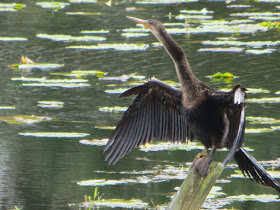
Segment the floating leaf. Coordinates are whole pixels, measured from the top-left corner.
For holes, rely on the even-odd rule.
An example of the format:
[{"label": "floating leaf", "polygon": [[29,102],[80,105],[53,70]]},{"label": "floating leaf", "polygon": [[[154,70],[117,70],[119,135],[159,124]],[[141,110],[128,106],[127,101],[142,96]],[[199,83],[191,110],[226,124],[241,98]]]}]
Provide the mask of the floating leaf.
[{"label": "floating leaf", "polygon": [[64,35],[58,34],[56,35],[40,34],[35,35],[39,38],[48,39],[55,41],[66,41],[70,42],[77,41],[85,41],[83,42],[92,41],[105,41],[106,39],[105,37],[95,36],[82,36],[76,37],[69,35]]},{"label": "floating leaf", "polygon": [[101,15],[101,13],[99,12],[66,12],[66,15],[70,15],[74,16],[78,15],[89,16]]},{"label": "floating leaf", "polygon": [[63,108],[64,102],[56,101],[40,101],[36,102],[39,104],[37,106],[44,108]]},{"label": "floating leaf", "polygon": [[23,37],[0,37],[0,41],[8,41],[6,42],[11,41],[28,41],[28,39]]},{"label": "floating leaf", "polygon": [[28,132],[26,133],[20,133],[18,134],[24,136],[39,137],[56,138],[79,138],[88,136],[91,134],[83,133],[66,132]]},{"label": "floating leaf", "polygon": [[109,77],[99,78],[99,80],[103,80],[116,81],[120,81],[125,82],[130,79],[133,79],[142,80],[146,78],[145,76],[141,76],[134,73],[129,75],[124,75],[117,77]]},{"label": "floating leaf", "polygon": [[175,18],[175,19],[180,20],[192,19],[205,20],[213,19],[213,16],[207,15],[195,15],[185,14],[187,15],[183,14],[179,14],[181,15],[177,15]]},{"label": "floating leaf", "polygon": [[114,185],[123,184],[132,183],[136,183],[136,180],[129,179],[113,180],[97,179],[93,180],[88,180],[78,181],[77,184],[81,186],[97,186]]},{"label": "floating leaf", "polygon": [[127,38],[144,37],[149,36],[149,34],[147,33],[122,33],[121,36],[123,36]]},{"label": "floating leaf", "polygon": [[124,92],[128,90],[128,88],[119,88],[117,89],[105,90],[106,93],[113,94],[119,94]]},{"label": "floating leaf", "polygon": [[70,3],[97,3],[97,0],[69,0]]},{"label": "floating leaf", "polygon": [[250,121],[250,124],[276,124],[280,123],[280,120],[279,119],[264,117],[256,117],[248,116],[247,115],[246,120]]},{"label": "floating leaf", "polygon": [[[137,0],[136,3],[137,4],[173,4],[186,3],[186,0],[149,0],[151,1],[147,0]],[[193,2],[198,2],[198,0],[188,0],[188,3]]]},{"label": "floating leaf", "polygon": [[246,52],[244,53],[249,54],[253,54],[257,55],[264,54],[270,54],[278,50],[274,49],[266,49],[260,50],[252,49],[250,50],[246,50]]},{"label": "floating leaf", "polygon": [[148,49],[149,47],[149,45],[143,44],[129,44],[123,43],[125,44],[100,44],[94,45],[76,46],[69,46],[65,48],[72,49],[79,49],[96,50],[100,50],[113,49],[119,51],[144,51]]},{"label": "floating leaf", "polygon": [[185,150],[187,151],[199,149],[197,150],[203,150],[204,146],[197,142],[189,142],[186,144],[174,144],[167,142],[152,142],[152,143],[147,145],[141,146],[140,147],[140,151],[144,151],[147,152],[154,151],[171,150]]},{"label": "floating leaf", "polygon": [[204,45],[218,45],[229,46],[227,45],[234,46],[246,46],[250,47],[259,48],[265,46],[275,46],[280,45],[280,41],[252,41],[248,42],[232,40],[222,40],[218,41],[206,41],[200,42]]},{"label": "floating leaf", "polygon": [[256,194],[252,194],[250,195],[240,195],[232,196],[228,196],[227,199],[235,201],[243,202],[246,201],[256,201],[264,203],[275,202],[280,202],[279,197],[278,195],[266,194],[254,195]]},{"label": "floating leaf", "polygon": [[36,5],[41,7],[45,9],[64,9],[65,7],[70,5],[70,3],[61,2],[57,2],[53,1],[51,2],[37,2]]},{"label": "floating leaf", "polygon": [[241,9],[250,8],[253,6],[249,5],[228,5],[225,7],[230,8],[234,8],[235,9],[236,8],[240,9],[243,8]]},{"label": "floating leaf", "polygon": [[220,196],[226,195],[226,194],[222,192],[222,187],[217,186],[213,186],[210,192],[207,196],[207,199],[211,199],[216,198]]},{"label": "floating leaf", "polygon": [[205,76],[211,79],[214,78],[238,78],[238,76],[234,76],[234,75],[228,72],[224,73],[219,72],[215,73],[216,74]]},{"label": "floating leaf", "polygon": [[104,139],[100,140],[96,139],[91,139],[93,140],[82,140],[78,141],[82,144],[88,145],[101,146],[107,145],[106,144],[108,141],[108,139]]},{"label": "floating leaf", "polygon": [[107,200],[101,199],[103,200],[99,200],[92,202],[85,202],[81,203],[80,207],[83,207],[88,208],[93,205],[99,207],[99,206],[103,206],[109,208],[115,208],[134,209],[144,209],[148,207],[149,205],[138,199],[125,200],[123,199],[105,199]]},{"label": "floating leaf", "polygon": [[21,69],[31,69],[35,68],[42,69],[49,69],[60,68],[64,66],[64,64],[59,64],[43,63],[36,63],[32,64],[14,64],[9,66],[11,67]]},{"label": "floating leaf", "polygon": [[280,103],[280,97],[271,97],[269,98],[255,98],[247,99],[246,102],[251,103]]},{"label": "floating leaf", "polygon": [[32,78],[24,77],[20,77],[18,78],[11,78],[12,81],[16,81],[31,82],[36,82],[53,83],[86,83],[89,81],[85,79],[54,79],[38,78]]},{"label": "floating leaf", "polygon": [[31,124],[38,123],[44,121],[48,121],[53,120],[52,118],[45,116],[26,115],[16,115],[14,116],[0,116],[0,121],[3,121],[9,124]]},{"label": "floating leaf", "polygon": [[213,11],[208,11],[207,8],[205,8],[201,10],[181,10],[180,13],[184,14],[199,15],[213,14],[215,12]]},{"label": "floating leaf", "polygon": [[15,106],[0,106],[0,109],[16,109]]},{"label": "floating leaf", "polygon": [[85,31],[81,31],[80,33],[89,34],[108,34],[109,32],[109,30],[83,30]]},{"label": "floating leaf", "polygon": [[113,130],[115,129],[115,126],[95,126],[95,128],[100,129]]},{"label": "floating leaf", "polygon": [[7,12],[11,11],[13,12],[18,10],[19,9],[25,8],[26,6],[25,4],[15,3],[0,3],[0,12]]},{"label": "floating leaf", "polygon": [[43,82],[41,83],[26,83],[22,84],[22,86],[27,87],[53,87],[70,88],[78,88],[87,87],[91,87],[91,85],[86,83],[47,83]]},{"label": "floating leaf", "polygon": [[116,113],[123,112],[127,110],[127,107],[122,107],[116,106],[114,107],[103,107],[99,108],[99,111],[104,112],[112,112]]},{"label": "floating leaf", "polygon": [[248,20],[228,21],[214,20],[208,21],[210,20],[203,20],[200,24],[200,25],[194,28],[190,27],[187,29],[187,33],[191,34],[204,33],[217,33],[238,34],[242,34],[255,33],[259,31],[263,31],[264,32],[268,30],[268,27],[262,26],[258,24],[242,24],[242,22],[248,22]]},{"label": "floating leaf", "polygon": [[15,12],[18,10],[11,8],[1,8],[0,6],[0,12]]},{"label": "floating leaf", "polygon": [[143,28],[141,24],[140,26],[139,24],[140,28],[130,28],[122,29],[122,32],[127,33],[146,33],[144,34],[149,33],[150,33],[150,30],[144,27]]},{"label": "floating leaf", "polygon": [[201,52],[227,52],[236,53],[240,53],[244,51],[244,48],[231,47],[229,48],[201,48],[196,51]]},{"label": "floating leaf", "polygon": [[245,133],[255,134],[262,133],[272,132],[274,130],[270,128],[246,128],[245,131]]}]

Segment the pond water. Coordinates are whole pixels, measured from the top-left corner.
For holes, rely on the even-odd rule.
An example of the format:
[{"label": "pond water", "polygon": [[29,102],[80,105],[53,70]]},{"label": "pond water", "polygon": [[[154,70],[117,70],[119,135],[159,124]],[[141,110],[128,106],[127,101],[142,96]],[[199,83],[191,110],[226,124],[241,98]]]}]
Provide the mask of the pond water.
[{"label": "pond water", "polygon": [[[72,209],[85,208],[91,204],[84,202],[92,199],[99,200],[100,208],[153,208],[166,205],[186,175],[190,164],[201,148],[201,144],[175,145],[161,144],[135,150],[112,167],[104,161],[103,145],[122,115],[124,110],[131,102],[131,98],[118,99],[118,93],[143,82],[145,78],[155,77],[164,81],[169,81],[176,86],[177,78],[171,59],[150,33],[125,17],[128,15],[144,19],[152,18],[164,22],[169,31],[186,52],[195,75],[215,89],[232,88],[234,84],[239,83],[251,90],[248,94],[245,146],[251,150],[251,154],[265,166],[279,182],[280,152],[279,130],[280,126],[280,96],[279,48],[280,42],[279,37],[280,1],[183,1],[179,0],[135,1],[64,0],[64,5],[49,0],[50,5],[30,0],[14,1],[2,0],[0,4],[0,84],[1,88],[0,101],[0,209]],[[233,209],[280,209],[280,203],[276,190],[262,187],[238,175],[237,166],[233,163],[224,171],[212,197],[202,207],[210,209],[220,208]],[[229,72],[238,77],[234,78],[207,78],[219,72]],[[222,161],[227,152],[223,151],[217,153],[215,160]],[[18,65],[23,55],[29,64]],[[110,199],[120,199],[116,203]]]}]

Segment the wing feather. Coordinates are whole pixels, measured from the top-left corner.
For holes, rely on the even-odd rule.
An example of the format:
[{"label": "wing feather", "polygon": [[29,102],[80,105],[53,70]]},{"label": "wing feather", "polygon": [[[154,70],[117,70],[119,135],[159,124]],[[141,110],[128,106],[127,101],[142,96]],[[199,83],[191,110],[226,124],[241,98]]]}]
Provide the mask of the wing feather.
[{"label": "wing feather", "polygon": [[113,164],[123,157],[134,148],[152,141],[153,140],[169,140],[173,142],[185,142],[187,135],[187,118],[182,105],[182,92],[179,90],[171,87],[155,79],[152,79],[143,85],[132,88],[120,95],[120,97],[124,97],[134,95],[136,95],[136,97],[131,105],[125,113],[115,129],[105,147],[104,152],[106,152],[106,160]]}]

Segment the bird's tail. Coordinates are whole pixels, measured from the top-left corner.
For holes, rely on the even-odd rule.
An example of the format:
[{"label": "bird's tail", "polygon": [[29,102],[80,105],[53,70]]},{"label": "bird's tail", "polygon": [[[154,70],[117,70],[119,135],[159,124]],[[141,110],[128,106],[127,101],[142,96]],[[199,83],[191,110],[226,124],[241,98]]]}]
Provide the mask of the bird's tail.
[{"label": "bird's tail", "polygon": [[280,193],[280,186],[278,182],[266,172],[266,171],[251,155],[243,148],[241,148],[235,153],[234,158],[235,160],[242,172],[245,177],[247,177],[248,176],[251,180],[256,182],[262,185],[274,188]]}]

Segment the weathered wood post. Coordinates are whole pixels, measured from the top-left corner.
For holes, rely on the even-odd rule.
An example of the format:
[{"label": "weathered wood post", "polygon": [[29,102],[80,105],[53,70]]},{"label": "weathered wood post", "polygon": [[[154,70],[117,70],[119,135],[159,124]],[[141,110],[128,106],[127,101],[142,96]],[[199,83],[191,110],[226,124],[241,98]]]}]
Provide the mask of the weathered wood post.
[{"label": "weathered wood post", "polygon": [[171,210],[196,210],[200,209],[211,189],[214,185],[216,181],[219,177],[223,170],[224,169],[222,165],[217,163],[213,161],[210,165],[209,169],[209,173],[204,177],[200,176],[200,174],[193,168],[191,168],[189,173],[187,177],[183,182],[179,190],[171,202],[170,206],[166,209]]}]

